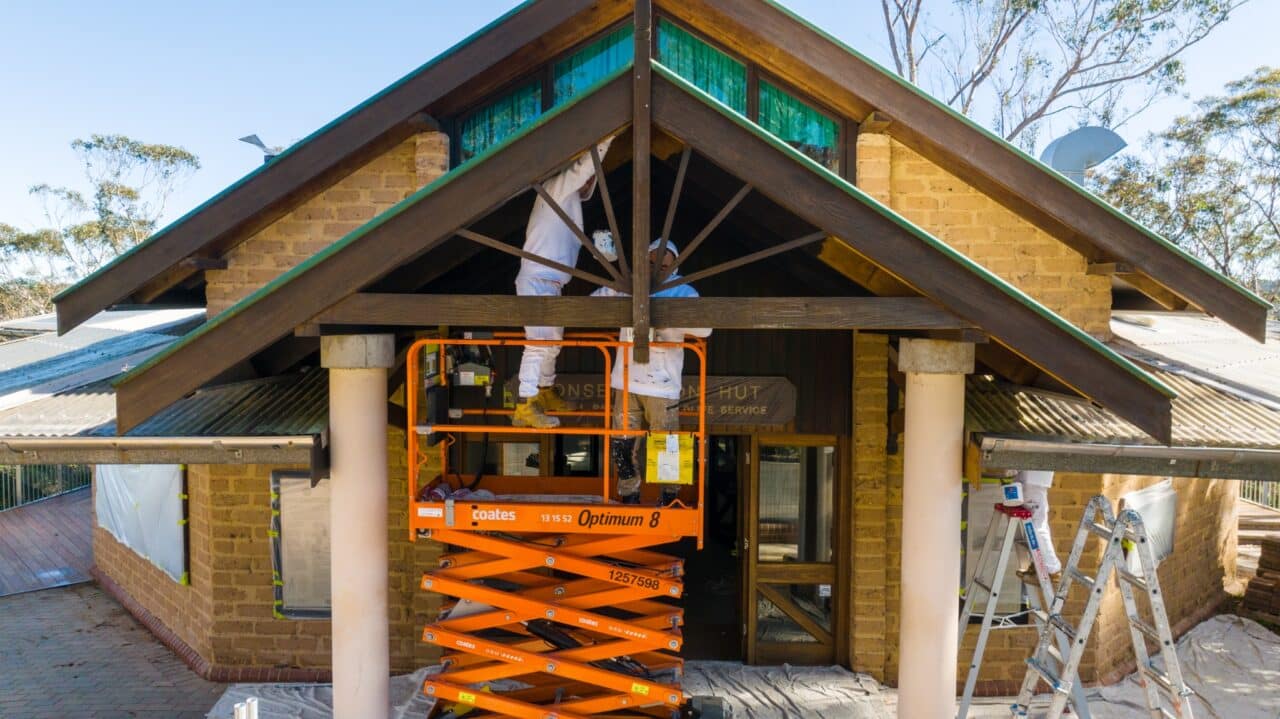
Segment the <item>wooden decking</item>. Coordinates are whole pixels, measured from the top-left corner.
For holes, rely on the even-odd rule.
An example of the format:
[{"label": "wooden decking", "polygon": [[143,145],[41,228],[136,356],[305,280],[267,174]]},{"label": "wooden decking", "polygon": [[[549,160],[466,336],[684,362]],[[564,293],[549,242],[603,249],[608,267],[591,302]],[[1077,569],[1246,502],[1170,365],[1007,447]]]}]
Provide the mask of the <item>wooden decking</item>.
[{"label": "wooden decking", "polygon": [[18,508],[0,512],[0,596],[8,595],[90,581],[89,571],[92,561],[92,511],[90,490],[86,488]]}]

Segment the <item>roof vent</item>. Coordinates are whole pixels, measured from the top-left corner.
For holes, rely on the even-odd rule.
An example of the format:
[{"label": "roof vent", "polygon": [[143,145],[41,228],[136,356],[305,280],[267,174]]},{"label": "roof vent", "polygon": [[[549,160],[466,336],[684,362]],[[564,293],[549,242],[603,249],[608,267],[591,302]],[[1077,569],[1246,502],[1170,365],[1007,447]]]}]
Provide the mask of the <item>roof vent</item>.
[{"label": "roof vent", "polygon": [[263,151],[263,160],[264,164],[268,163],[283,151],[283,146],[268,147],[256,134],[252,134],[238,139],[240,141],[255,146]]},{"label": "roof vent", "polygon": [[1040,160],[1079,185],[1083,185],[1085,170],[1100,164],[1127,146],[1126,142],[1112,130],[1103,127],[1087,126],[1075,130],[1051,142],[1041,154]]}]

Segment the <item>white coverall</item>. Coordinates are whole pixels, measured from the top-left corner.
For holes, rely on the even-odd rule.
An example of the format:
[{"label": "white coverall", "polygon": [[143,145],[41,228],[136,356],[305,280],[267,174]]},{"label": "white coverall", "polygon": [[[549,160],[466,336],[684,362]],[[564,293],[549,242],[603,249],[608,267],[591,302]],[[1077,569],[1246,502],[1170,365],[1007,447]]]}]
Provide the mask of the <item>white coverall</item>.
[{"label": "white coverall", "polygon": [[1014,481],[1021,482],[1023,489],[1024,503],[1033,510],[1032,521],[1047,571],[1052,575],[1061,571],[1061,563],[1055,551],[1048,521],[1049,502],[1047,493],[1052,484],[1054,477],[1054,471],[1030,470],[1019,470]]},{"label": "white coverall", "polygon": [[[673,431],[679,428],[678,406],[681,395],[685,349],[680,347],[651,347],[649,363],[636,363],[632,351],[627,374],[629,398],[627,417],[622,416],[623,361],[622,348],[617,349],[609,383],[615,391],[614,409],[616,426],[634,429],[646,424],[651,431]],[[639,464],[640,442],[635,438],[621,438],[611,441],[611,454],[618,476],[618,492],[622,497],[640,492]],[[706,338],[713,332],[710,328],[662,328],[653,330],[655,342],[682,343],[686,335]],[[652,297],[699,297],[698,293],[691,286],[682,284],[653,294]],[[593,292],[593,296],[628,296],[611,288],[603,287]],[[622,328],[620,336],[623,341],[628,341],[633,337],[631,328]],[[667,246],[672,255],[679,251],[672,245]],[[679,275],[673,272],[672,279],[678,279]]]},{"label": "white coverall", "polygon": [[[570,267],[575,267],[582,245],[574,232],[540,196],[535,201],[527,228],[523,250]],[[543,185],[548,193],[580,230],[583,226],[582,198],[578,191],[596,175],[593,162],[588,152],[578,158],[566,169]],[[555,367],[560,348],[556,346],[526,346],[523,352],[519,372],[519,398],[529,398],[538,394],[539,388],[552,387],[555,382]],[[515,283],[516,294],[522,296],[559,296],[563,286],[572,276],[567,273],[523,258]],[[525,327],[526,338],[534,340],[559,340],[563,338],[564,327]],[[607,154],[612,138],[608,138],[597,146],[601,158]]]}]

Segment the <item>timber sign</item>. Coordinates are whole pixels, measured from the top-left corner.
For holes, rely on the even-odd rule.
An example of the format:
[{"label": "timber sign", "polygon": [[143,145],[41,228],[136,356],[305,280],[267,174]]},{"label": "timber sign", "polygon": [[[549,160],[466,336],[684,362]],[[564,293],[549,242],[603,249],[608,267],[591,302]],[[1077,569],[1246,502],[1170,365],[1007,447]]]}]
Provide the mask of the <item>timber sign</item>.
[{"label": "timber sign", "polygon": [[[795,419],[797,399],[795,386],[784,377],[707,376],[707,422],[714,425],[771,426],[788,424]],[[599,375],[562,374],[557,376],[558,389],[566,400],[578,403],[583,410],[602,410],[607,389]],[[685,376],[683,380],[681,400],[673,400],[681,412],[696,412],[698,408],[698,381],[696,376]],[[504,387],[504,402],[509,407],[513,406],[517,380],[511,377]]]}]

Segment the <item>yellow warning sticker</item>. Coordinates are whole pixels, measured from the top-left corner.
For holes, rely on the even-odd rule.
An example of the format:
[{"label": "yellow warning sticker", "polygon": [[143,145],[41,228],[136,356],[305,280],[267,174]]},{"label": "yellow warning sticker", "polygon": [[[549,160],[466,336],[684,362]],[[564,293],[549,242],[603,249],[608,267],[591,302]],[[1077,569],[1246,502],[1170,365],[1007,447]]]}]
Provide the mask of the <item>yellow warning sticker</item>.
[{"label": "yellow warning sticker", "polygon": [[476,700],[476,695],[472,693],[465,692],[459,691],[458,696],[459,702],[469,704],[474,704]]},{"label": "yellow warning sticker", "polygon": [[649,687],[646,685],[638,683],[633,683],[631,689],[631,693],[638,694],[646,696],[649,694]]}]

